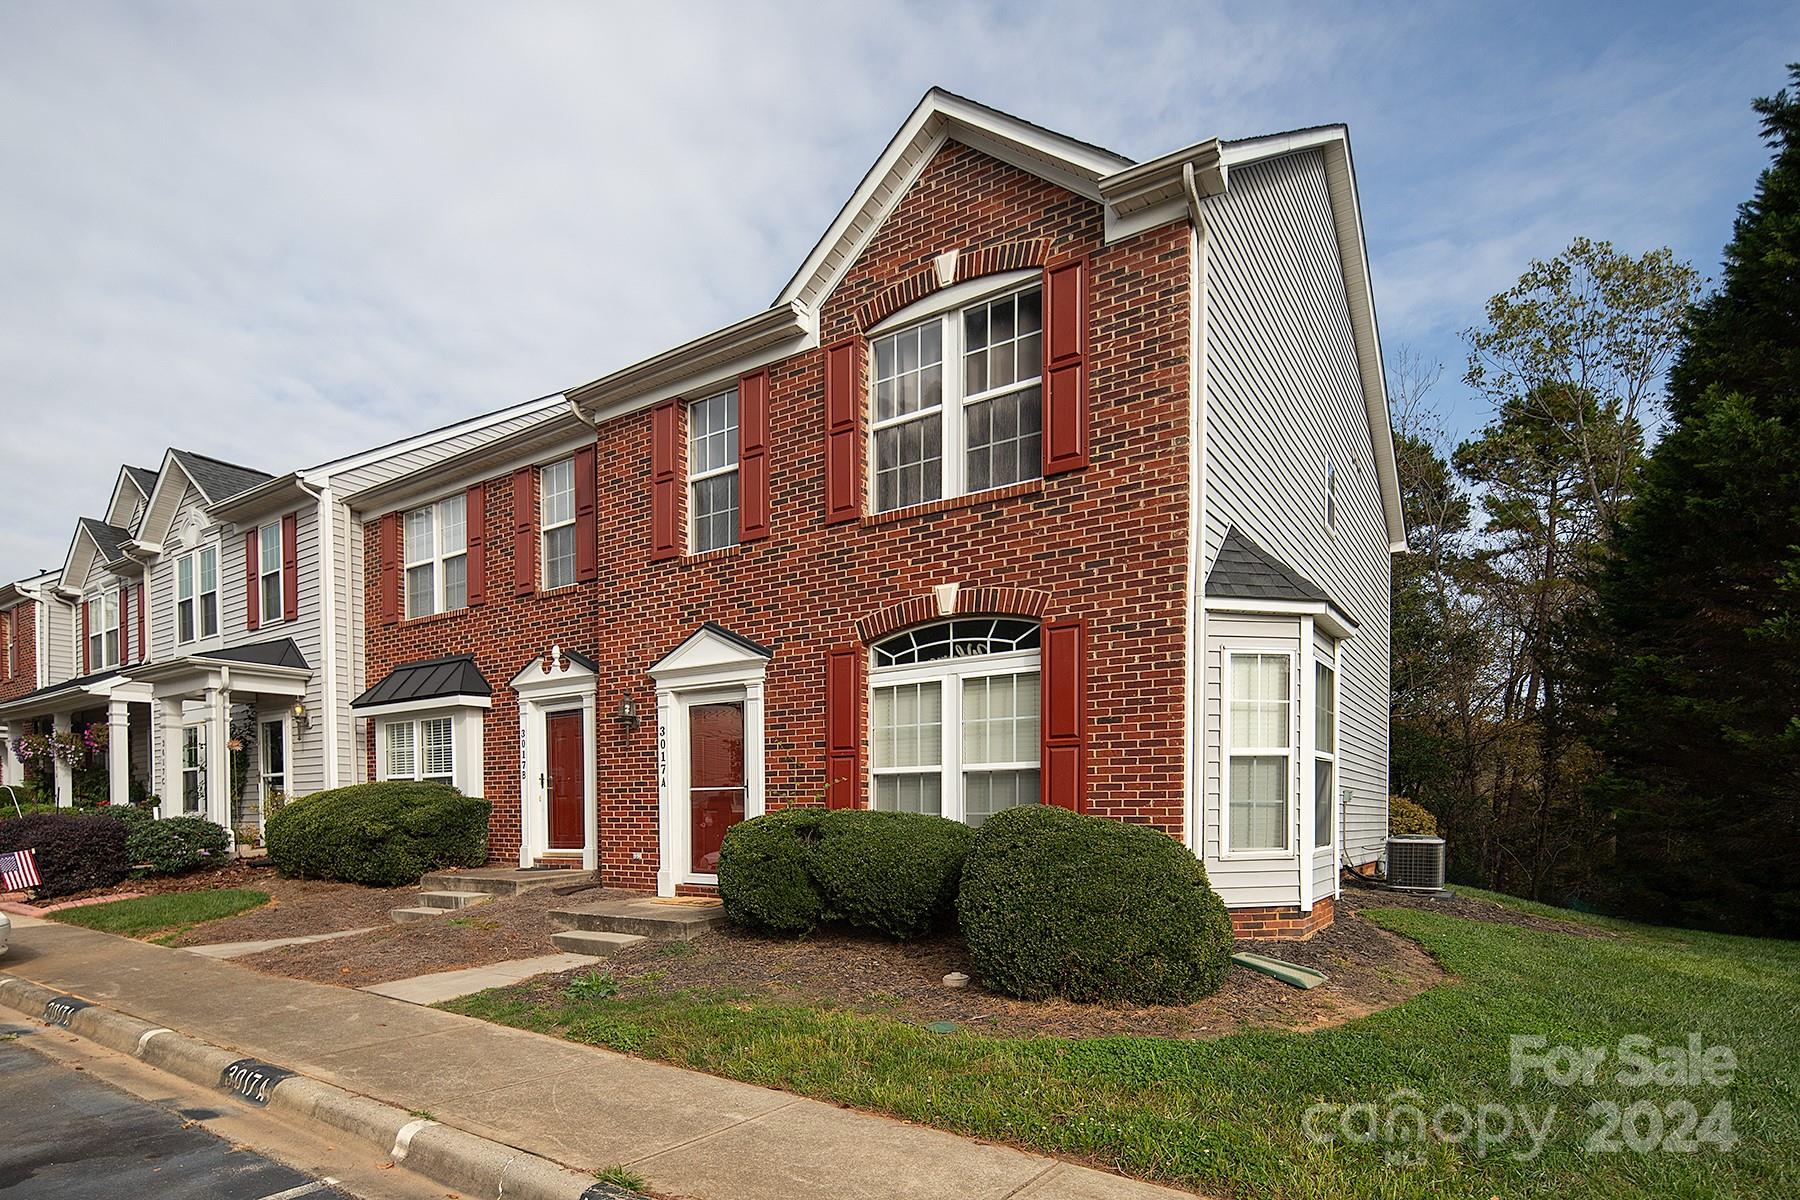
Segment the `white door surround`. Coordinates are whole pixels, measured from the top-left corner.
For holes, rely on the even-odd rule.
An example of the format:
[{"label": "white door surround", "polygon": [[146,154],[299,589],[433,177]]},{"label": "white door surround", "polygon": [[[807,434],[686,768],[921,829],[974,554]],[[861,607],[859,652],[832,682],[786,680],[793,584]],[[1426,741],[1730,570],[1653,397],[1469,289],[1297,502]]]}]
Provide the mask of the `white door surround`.
[{"label": "white door surround", "polygon": [[598,865],[596,814],[596,754],[597,664],[584,656],[552,646],[548,654],[534,659],[509,682],[519,699],[520,773],[520,867],[529,867],[549,851],[549,771],[546,717],[555,713],[579,710],[582,716],[583,772],[582,796],[584,836],[581,854],[583,870],[595,870]]},{"label": "white door surround", "polygon": [[688,787],[689,781],[689,713],[694,706],[716,703],[742,703],[744,715],[745,820],[765,812],[764,679],[773,652],[708,621],[648,671],[657,686],[659,825],[658,895],[672,896],[681,884],[716,885],[717,876],[690,871]]}]

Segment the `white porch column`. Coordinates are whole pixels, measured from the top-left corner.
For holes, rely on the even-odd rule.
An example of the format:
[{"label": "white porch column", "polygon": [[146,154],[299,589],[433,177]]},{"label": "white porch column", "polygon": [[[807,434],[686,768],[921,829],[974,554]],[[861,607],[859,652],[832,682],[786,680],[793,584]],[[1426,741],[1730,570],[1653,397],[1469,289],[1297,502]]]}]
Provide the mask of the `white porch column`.
[{"label": "white porch column", "polygon": [[180,699],[160,698],[155,702],[159,714],[161,782],[159,789],[160,801],[158,815],[162,817],[178,816],[182,810],[182,774],[183,704]]},{"label": "white porch column", "polygon": [[[73,807],[73,791],[72,768],[60,755],[55,755],[53,761],[55,802],[60,807]],[[53,715],[53,731],[59,735],[70,733],[72,729],[72,713],[62,712]]]},{"label": "white porch column", "polygon": [[10,726],[0,722],[0,784],[15,785],[22,781],[22,772],[12,750],[12,732]]},{"label": "white porch column", "polygon": [[208,709],[206,818],[230,830],[231,826],[230,764],[230,690],[223,687],[206,689],[206,700]]},{"label": "white porch column", "polygon": [[112,804],[123,805],[130,803],[129,768],[130,739],[129,734],[129,706],[125,700],[112,697],[109,701],[108,720],[109,797]]}]

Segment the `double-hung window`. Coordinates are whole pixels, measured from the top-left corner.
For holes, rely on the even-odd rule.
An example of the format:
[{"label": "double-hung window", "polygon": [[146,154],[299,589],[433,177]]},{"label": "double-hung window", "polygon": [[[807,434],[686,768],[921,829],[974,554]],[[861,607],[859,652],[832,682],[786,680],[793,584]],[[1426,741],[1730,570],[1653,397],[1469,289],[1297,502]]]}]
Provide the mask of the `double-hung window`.
[{"label": "double-hung window", "polygon": [[997,811],[1038,802],[1040,795],[1040,695],[1039,628],[1036,623],[1002,618],[962,618],[900,633],[874,646],[871,685],[872,798],[875,809],[941,815],[977,826]]},{"label": "double-hung window", "polygon": [[1226,721],[1228,728],[1228,752],[1226,757],[1227,847],[1232,852],[1285,852],[1289,850],[1293,727],[1292,660],[1287,653],[1234,651],[1227,654],[1229,701]]},{"label": "double-hung window", "polygon": [[689,404],[687,408],[689,438],[688,469],[690,495],[690,547],[694,554],[734,545],[739,537],[739,421],[738,394],[736,388]]},{"label": "double-hung window", "polygon": [[1338,717],[1336,673],[1330,664],[1318,661],[1315,665],[1314,704],[1315,708],[1314,821],[1314,848],[1329,847],[1335,843],[1337,730]]},{"label": "double-hung window", "polygon": [[975,303],[874,338],[872,425],[875,511],[887,511],[1036,478],[1041,472],[1042,401],[1041,390],[1042,335],[1041,288],[1035,286]]},{"label": "double-hung window", "polygon": [[454,718],[441,717],[391,721],[384,725],[385,753],[381,778],[385,780],[417,780],[453,784],[455,777]]},{"label": "double-hung window", "polygon": [[177,560],[177,609],[178,641],[184,643],[216,636],[219,630],[218,564],[216,547],[208,546],[186,554]]},{"label": "double-hung window", "polygon": [[86,600],[88,645],[87,656],[90,669],[96,672],[116,667],[119,662],[119,614],[120,592],[112,590]]},{"label": "double-hung window", "polygon": [[279,521],[260,526],[258,533],[259,625],[265,625],[284,620],[283,563],[281,525]]},{"label": "double-hung window", "polygon": [[540,468],[540,516],[543,587],[549,591],[576,583],[576,528],[574,459],[565,459]]},{"label": "double-hung window", "polygon": [[466,496],[459,494],[410,511],[405,516],[405,575],[406,615],[411,618],[464,608],[467,604]]}]

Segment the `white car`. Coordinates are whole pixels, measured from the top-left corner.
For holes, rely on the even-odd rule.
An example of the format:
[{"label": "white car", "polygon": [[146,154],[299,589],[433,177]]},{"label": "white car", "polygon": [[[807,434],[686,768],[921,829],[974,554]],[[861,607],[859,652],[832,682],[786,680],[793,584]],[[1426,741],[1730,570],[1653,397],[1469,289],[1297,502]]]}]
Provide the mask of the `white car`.
[{"label": "white car", "polygon": [[4,956],[8,945],[11,925],[9,916],[4,912],[0,910],[0,956]]}]

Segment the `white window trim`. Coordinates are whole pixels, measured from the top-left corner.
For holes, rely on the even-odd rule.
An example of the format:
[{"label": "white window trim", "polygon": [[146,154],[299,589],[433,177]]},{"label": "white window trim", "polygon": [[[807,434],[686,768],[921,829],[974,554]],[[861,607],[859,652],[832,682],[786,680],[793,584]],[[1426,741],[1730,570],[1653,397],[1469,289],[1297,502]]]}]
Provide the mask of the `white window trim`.
[{"label": "white window trim", "polygon": [[598,866],[597,795],[597,677],[588,667],[562,659],[560,650],[552,647],[552,668],[546,672],[540,655],[509,682],[519,700],[520,843],[518,865],[528,867],[549,850],[548,740],[546,734],[547,715],[578,709],[583,717],[583,809],[584,839],[582,859],[584,869],[593,870]]},{"label": "white window trim", "polygon": [[1332,828],[1327,831],[1327,841],[1318,843],[1316,808],[1316,779],[1309,776],[1306,800],[1314,805],[1312,851],[1316,854],[1334,852],[1338,845],[1338,826],[1341,821],[1341,810],[1339,762],[1342,737],[1342,683],[1336,645],[1328,655],[1315,649],[1313,663],[1314,678],[1309,706],[1316,730],[1318,697],[1317,674],[1321,668],[1329,671],[1332,678],[1332,716],[1333,746],[1329,751],[1317,745],[1316,731],[1312,748],[1315,774],[1319,760],[1331,763]]},{"label": "white window trim", "polygon": [[[739,529],[733,528],[729,542],[703,549],[699,548],[697,532],[699,516],[695,499],[695,485],[716,478],[738,474],[742,458],[742,424],[741,397],[735,384],[728,388],[707,393],[683,404],[682,411],[688,437],[688,477],[687,481],[688,543],[689,552],[704,553],[739,545]],[[732,427],[737,431],[740,445],[738,457],[729,459],[726,465],[695,473],[692,439],[693,426],[692,407],[728,396],[732,400]],[[740,479],[739,505],[740,523],[743,500]]]},{"label": "white window trim", "polygon": [[[423,724],[439,720],[449,720],[451,733],[451,766],[448,782],[460,788],[461,769],[468,754],[459,746],[459,723],[453,715],[438,713],[423,713],[416,716],[387,718],[377,721],[377,781],[426,781]],[[411,774],[395,775],[391,773],[388,744],[389,730],[395,726],[411,726],[413,741],[413,767]],[[430,779],[439,781],[440,776],[434,775]]]},{"label": "white window trim", "polygon": [[[966,765],[963,761],[963,684],[966,679],[1037,673],[1040,679],[1040,723],[1043,717],[1041,648],[933,660],[927,663],[874,667],[872,657],[869,672],[869,700],[872,715],[874,690],[879,687],[939,681],[941,711],[940,816],[966,823],[966,799],[962,784],[964,771],[1009,771],[1036,770],[1040,772],[1040,803],[1042,799],[1042,756],[1027,761]],[[918,775],[928,773],[928,767],[875,767],[871,726],[870,737],[868,796],[873,807],[876,780],[883,775]]]},{"label": "white window trim", "polygon": [[[574,570],[568,583],[550,585],[547,574],[549,565],[548,538],[552,532],[577,525],[578,519],[578,497],[579,490],[574,457],[569,456],[538,465],[535,490],[538,506],[539,541],[538,546],[538,572],[540,589],[546,591],[557,590],[577,583],[578,569]],[[547,507],[544,502],[546,493],[544,482],[546,472],[566,462],[570,464],[570,515],[567,520],[551,524],[545,522]],[[578,563],[580,555],[578,545],[575,558]]]},{"label": "white window trim", "polygon": [[[177,751],[178,776],[180,785],[177,795],[173,798],[176,814],[207,816],[210,811],[209,784],[211,749],[208,744],[209,720],[186,720],[181,727],[181,741]],[[198,808],[188,809],[186,798],[186,782],[190,772],[196,773],[199,781]],[[187,763],[187,743],[189,730],[199,730],[197,744],[199,763],[190,768]]]},{"label": "white window trim", "polygon": [[[258,628],[285,622],[285,587],[283,554],[282,521],[278,519],[257,527],[258,562],[257,581],[259,606]],[[272,574],[276,580],[275,592],[278,601],[272,610],[268,607],[265,582]],[[275,551],[272,569],[267,552],[267,540],[265,532],[274,530]]]},{"label": "white window trim", "polygon": [[[878,324],[865,335],[869,367],[865,484],[866,508],[870,516],[899,512],[944,500],[987,492],[1042,478],[1041,470],[1022,479],[970,491],[966,485],[966,409],[973,404],[989,401],[1037,386],[1040,390],[1040,439],[1042,434],[1042,362],[1035,376],[971,395],[964,395],[963,311],[1041,286],[1042,272],[1030,271],[968,282],[984,286],[963,291],[963,285],[942,291]],[[875,343],[888,335],[940,322],[941,378],[940,404],[878,422],[875,405]],[[934,417],[940,421],[940,494],[936,497],[886,509],[878,508],[878,432]],[[1040,317],[1040,335],[1047,337]]]},{"label": "white window trim", "polygon": [[[222,559],[217,540],[190,548],[176,558],[174,587],[175,601],[175,637],[178,645],[195,645],[217,640],[222,634],[222,617],[220,605]],[[181,635],[181,565],[191,561],[194,593],[190,600],[194,605],[194,636],[184,639]],[[202,590],[201,556],[210,551],[215,565],[213,591],[209,593]],[[202,599],[210,594],[213,598],[214,632],[210,634],[204,632]]]},{"label": "white window trim", "polygon": [[273,777],[268,768],[267,752],[268,748],[267,731],[271,725],[282,730],[283,768],[280,773],[281,789],[284,795],[289,794],[287,784],[291,775],[292,757],[292,741],[289,726],[290,720],[287,715],[271,718],[258,714],[258,769],[260,782],[259,795],[263,802],[263,820],[268,816],[266,806],[269,779]]},{"label": "white window trim", "polygon": [[[1300,688],[1295,679],[1296,651],[1285,647],[1278,648],[1248,644],[1227,643],[1221,647],[1219,836],[1220,858],[1238,860],[1291,860],[1301,857],[1295,823],[1299,800],[1297,776],[1298,770],[1297,725],[1301,709]],[[1275,656],[1286,658],[1289,682],[1289,744],[1283,748],[1233,750],[1231,736],[1231,659],[1237,656]],[[1286,760],[1287,794],[1286,828],[1288,844],[1284,849],[1234,848],[1230,845],[1231,772],[1233,757],[1282,757]]]},{"label": "white window trim", "polygon": [[[83,597],[83,607],[88,629],[88,641],[81,648],[87,659],[89,673],[95,673],[119,667],[123,657],[123,649],[119,643],[119,613],[123,598],[123,588],[113,587]],[[109,635],[112,643],[112,655],[108,657],[106,650]],[[107,617],[108,601],[112,605],[112,617]],[[97,639],[99,644],[97,653],[93,644]]]},{"label": "white window trim", "polygon": [[[401,554],[402,560],[401,593],[403,619],[410,620],[467,608],[468,517],[466,492],[457,492],[442,496],[425,504],[413,505],[401,513]],[[422,511],[429,512],[432,524],[432,552],[430,557],[415,560],[410,558],[407,531],[410,516]],[[442,505],[460,498],[464,504],[463,523],[464,533],[462,550],[446,555],[443,539]],[[433,580],[431,606],[427,611],[416,613],[411,612],[412,591],[409,585],[412,569],[426,565],[431,565]],[[446,565],[457,557],[465,561],[464,603],[455,610],[446,606]]]}]

